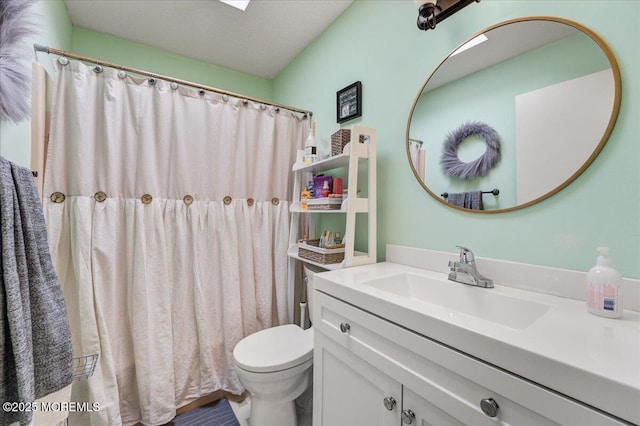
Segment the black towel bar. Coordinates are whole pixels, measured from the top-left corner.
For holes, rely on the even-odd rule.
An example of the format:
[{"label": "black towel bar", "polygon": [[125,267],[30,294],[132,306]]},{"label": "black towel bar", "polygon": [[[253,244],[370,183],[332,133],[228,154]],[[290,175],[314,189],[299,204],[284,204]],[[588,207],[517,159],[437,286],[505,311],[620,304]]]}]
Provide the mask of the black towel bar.
[{"label": "black towel bar", "polygon": [[[494,195],[495,196],[499,195],[500,191],[497,188],[490,191],[482,191],[482,194],[486,194],[490,193]],[[450,193],[446,192],[442,194],[441,193],[441,197],[446,198],[444,199],[448,198],[449,194]]]}]

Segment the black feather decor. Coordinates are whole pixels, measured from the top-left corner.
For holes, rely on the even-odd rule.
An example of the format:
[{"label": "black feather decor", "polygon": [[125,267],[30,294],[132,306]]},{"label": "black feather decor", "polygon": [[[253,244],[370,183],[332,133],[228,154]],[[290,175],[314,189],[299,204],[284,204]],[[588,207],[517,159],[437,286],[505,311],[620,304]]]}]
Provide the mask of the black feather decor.
[{"label": "black feather decor", "polygon": [[30,102],[31,73],[30,60],[31,50],[28,45],[29,39],[35,35],[37,30],[32,7],[34,0],[0,0],[0,120],[16,122],[29,118],[31,113]]}]

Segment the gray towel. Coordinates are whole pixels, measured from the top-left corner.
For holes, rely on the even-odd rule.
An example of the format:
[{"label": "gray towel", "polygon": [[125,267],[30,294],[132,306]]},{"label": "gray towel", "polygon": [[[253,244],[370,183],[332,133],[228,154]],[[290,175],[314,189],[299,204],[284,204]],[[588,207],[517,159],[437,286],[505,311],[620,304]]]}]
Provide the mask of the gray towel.
[{"label": "gray towel", "polygon": [[465,193],[449,193],[447,198],[447,202],[453,205],[461,207],[465,207],[465,203],[466,197]]},{"label": "gray towel", "polygon": [[482,197],[482,191],[471,191],[473,192],[455,193],[449,193],[447,198],[447,202],[453,205],[469,209],[478,210],[483,210]]},{"label": "gray towel", "polygon": [[467,208],[475,210],[481,210],[483,209],[482,198],[482,191],[473,191],[466,194],[467,196],[467,202],[465,206]]},{"label": "gray towel", "polygon": [[[16,165],[0,157],[0,384],[0,401],[29,403],[69,385],[73,377],[73,357],[71,335],[64,297],[51,260],[47,239],[47,232],[42,209],[31,171]],[[0,409],[0,426],[18,422],[24,426],[31,421],[32,415],[31,411],[9,412]]]}]

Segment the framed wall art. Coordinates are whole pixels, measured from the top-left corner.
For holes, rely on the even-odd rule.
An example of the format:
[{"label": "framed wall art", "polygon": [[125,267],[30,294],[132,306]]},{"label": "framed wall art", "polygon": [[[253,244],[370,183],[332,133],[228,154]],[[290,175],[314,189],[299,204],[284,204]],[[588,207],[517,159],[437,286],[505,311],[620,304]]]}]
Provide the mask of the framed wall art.
[{"label": "framed wall art", "polygon": [[362,116],[362,85],[360,81],[358,81],[338,91],[336,95],[337,107],[337,122],[340,123]]}]

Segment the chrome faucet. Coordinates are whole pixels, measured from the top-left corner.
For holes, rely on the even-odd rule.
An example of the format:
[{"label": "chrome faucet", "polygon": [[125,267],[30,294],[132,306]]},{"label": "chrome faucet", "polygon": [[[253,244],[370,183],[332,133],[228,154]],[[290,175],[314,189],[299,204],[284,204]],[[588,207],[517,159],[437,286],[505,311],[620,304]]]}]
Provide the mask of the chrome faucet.
[{"label": "chrome faucet", "polygon": [[487,278],[478,272],[476,267],[474,253],[469,249],[461,246],[457,246],[460,251],[460,257],[458,262],[449,261],[450,272],[447,279],[466,284],[486,288],[493,288],[494,286],[493,280]]}]

